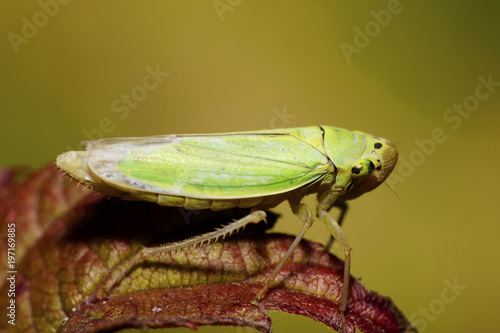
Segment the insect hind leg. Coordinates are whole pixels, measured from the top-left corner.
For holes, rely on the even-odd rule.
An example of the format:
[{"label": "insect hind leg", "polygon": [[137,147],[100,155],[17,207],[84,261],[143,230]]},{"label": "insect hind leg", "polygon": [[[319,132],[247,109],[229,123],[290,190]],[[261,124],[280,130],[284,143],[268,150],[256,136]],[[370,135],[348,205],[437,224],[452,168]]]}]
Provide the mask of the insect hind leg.
[{"label": "insect hind leg", "polygon": [[225,238],[250,223],[258,223],[266,220],[266,213],[261,210],[254,210],[246,216],[227,225],[213,231],[186,239],[181,241],[169,243],[156,247],[144,247],[140,250],[117,265],[108,275],[100,286],[100,288],[97,292],[97,297],[100,299],[104,298],[111,290],[117,284],[136,266],[152,258],[157,255],[171,252],[182,251],[206,243],[216,242],[219,238]]},{"label": "insect hind leg", "polygon": [[266,219],[266,213],[261,210],[255,210],[246,216],[238,220],[236,220],[227,225],[210,232],[180,241],[165,244],[158,247],[153,247],[143,248],[141,251],[144,257],[150,257],[161,253],[165,253],[183,250],[206,243],[216,242],[220,238],[225,238],[250,223],[258,223]]}]

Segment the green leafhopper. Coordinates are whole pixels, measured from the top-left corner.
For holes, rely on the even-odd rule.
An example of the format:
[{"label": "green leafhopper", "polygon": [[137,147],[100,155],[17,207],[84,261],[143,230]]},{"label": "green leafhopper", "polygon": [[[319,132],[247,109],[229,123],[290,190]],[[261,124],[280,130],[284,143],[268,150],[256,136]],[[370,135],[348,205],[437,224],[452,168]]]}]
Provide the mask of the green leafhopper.
[{"label": "green leafhopper", "polygon": [[314,220],[314,215],[310,208],[301,202],[304,196],[317,192],[318,205],[317,215],[331,234],[341,244],[345,255],[344,284],[339,308],[343,317],[346,309],[350,274],[351,249],[339,224],[328,212],[333,205],[358,196],[375,188],[387,179],[397,162],[398,154],[395,146],[387,140],[358,131],[351,131],[329,126],[313,126],[307,127],[214,134],[157,136],[138,138],[118,138],[83,142],[86,151],[70,151],[57,157],[57,165],[73,178],[101,193],[126,199],[151,201],[163,205],[196,210],[203,209],[222,210],[236,207],[253,209],[249,215],[220,229],[186,241],[153,248],[144,248],[105,287],[110,289],[135,265],[156,253],[175,250],[223,237],[250,222],[256,223],[265,219],[265,211],[288,199],[292,210],[303,222],[303,226],[283,258],[275,268],[268,281],[254,299],[255,305],[265,296],[273,281]]}]

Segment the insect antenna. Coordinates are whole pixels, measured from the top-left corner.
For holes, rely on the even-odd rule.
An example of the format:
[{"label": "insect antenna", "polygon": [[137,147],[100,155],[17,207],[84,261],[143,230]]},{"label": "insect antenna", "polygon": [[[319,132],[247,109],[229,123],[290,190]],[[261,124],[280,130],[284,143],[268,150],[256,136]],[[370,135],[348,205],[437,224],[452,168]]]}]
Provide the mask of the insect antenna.
[{"label": "insect antenna", "polygon": [[398,199],[399,199],[399,197],[396,191],[386,182],[383,183],[395,194]]}]

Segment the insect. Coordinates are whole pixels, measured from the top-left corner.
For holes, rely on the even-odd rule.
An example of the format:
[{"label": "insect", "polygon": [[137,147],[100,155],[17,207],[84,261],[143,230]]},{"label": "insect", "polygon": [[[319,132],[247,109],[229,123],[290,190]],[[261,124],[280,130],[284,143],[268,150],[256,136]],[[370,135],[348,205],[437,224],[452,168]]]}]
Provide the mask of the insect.
[{"label": "insect", "polygon": [[171,135],[136,138],[117,138],[83,142],[86,151],[69,151],[57,157],[57,165],[73,178],[101,193],[126,199],[152,201],[161,205],[179,207],[195,210],[203,209],[222,210],[236,207],[252,209],[249,215],[218,230],[184,241],[151,248],[143,248],[116,277],[105,287],[110,289],[133,266],[157,253],[166,252],[218,239],[249,223],[256,223],[265,219],[265,211],[288,199],[292,211],[304,222],[301,229],[290,247],[253,301],[257,305],[265,296],[275,278],[314,221],[313,211],[301,201],[304,196],[317,192],[317,216],[343,249],[345,258],[344,279],[340,308],[344,331],[351,262],[351,248],[339,224],[328,212],[333,205],[356,197],[375,188],[386,180],[395,166],[398,156],[396,147],[387,140],[359,131],[352,131],[329,126],[312,126],[295,128],[212,134],[188,135]]}]

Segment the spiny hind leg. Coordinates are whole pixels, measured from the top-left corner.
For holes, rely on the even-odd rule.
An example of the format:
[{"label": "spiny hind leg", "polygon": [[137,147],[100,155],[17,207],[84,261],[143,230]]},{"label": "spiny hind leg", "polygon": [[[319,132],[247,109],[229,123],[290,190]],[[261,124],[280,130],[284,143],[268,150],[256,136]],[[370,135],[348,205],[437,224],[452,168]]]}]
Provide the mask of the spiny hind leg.
[{"label": "spiny hind leg", "polygon": [[310,228],[314,221],[313,214],[307,205],[289,200],[292,211],[304,222],[301,229],[291,245],[283,257],[267,279],[264,285],[256,296],[252,301],[252,305],[258,305],[263,298],[264,298],[276,277],[302,239],[309,228]]},{"label": "spiny hind leg", "polygon": [[104,298],[111,290],[117,284],[136,266],[154,257],[159,254],[163,254],[174,251],[179,251],[205,243],[216,242],[219,238],[223,238],[228,236],[250,223],[258,223],[266,219],[266,213],[261,210],[256,210],[251,212],[246,216],[214,231],[184,240],[165,244],[157,247],[144,247],[133,255],[120,263],[110,272],[101,285],[97,293],[98,298]]}]

